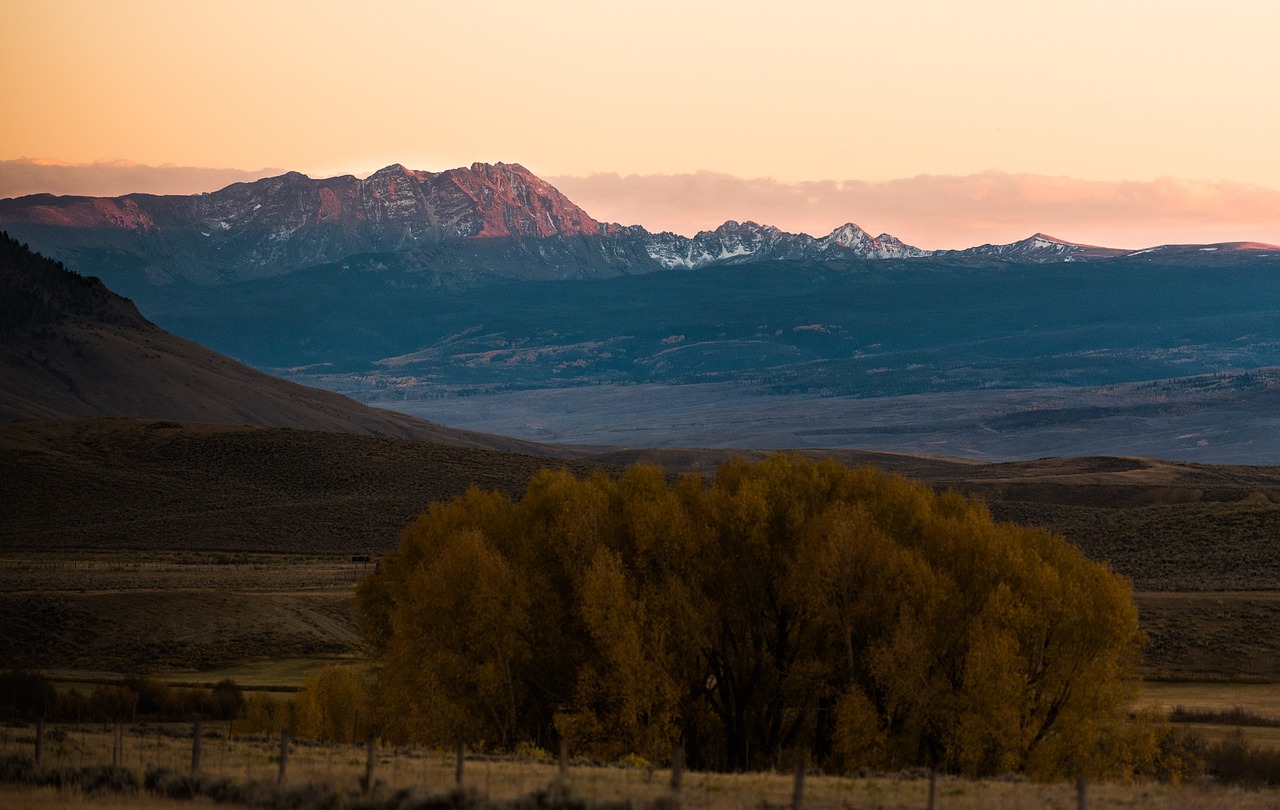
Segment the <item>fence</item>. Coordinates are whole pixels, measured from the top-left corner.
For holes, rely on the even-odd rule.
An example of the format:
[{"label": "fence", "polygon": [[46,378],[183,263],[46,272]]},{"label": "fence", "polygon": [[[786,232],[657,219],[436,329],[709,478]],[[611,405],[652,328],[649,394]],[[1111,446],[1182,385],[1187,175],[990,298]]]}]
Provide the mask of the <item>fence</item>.
[{"label": "fence", "polygon": [[[494,801],[515,800],[540,790],[554,790],[587,803],[628,801],[635,807],[658,806],[713,810],[849,810],[862,807],[908,810],[969,810],[973,808],[1051,808],[1162,807],[1187,804],[1187,794],[1172,796],[1158,784],[1137,788],[1108,785],[1075,784],[1039,785],[1015,779],[972,782],[925,772],[891,776],[837,777],[820,775],[800,761],[792,773],[721,774],[684,771],[682,751],[673,751],[672,768],[612,767],[571,759],[563,748],[557,758],[543,752],[523,760],[466,753],[460,745],[453,751],[381,748],[374,739],[358,745],[326,745],[280,737],[230,737],[228,723],[140,725],[57,725],[41,723],[23,730],[5,729],[0,734],[0,752],[33,755],[37,768],[112,764],[140,773],[157,768],[229,778],[244,783],[328,783],[353,795],[416,786],[427,793],[444,794],[460,786]],[[1251,804],[1220,789],[1194,806],[1243,810]],[[1262,794],[1260,807],[1275,806],[1280,793]]]}]

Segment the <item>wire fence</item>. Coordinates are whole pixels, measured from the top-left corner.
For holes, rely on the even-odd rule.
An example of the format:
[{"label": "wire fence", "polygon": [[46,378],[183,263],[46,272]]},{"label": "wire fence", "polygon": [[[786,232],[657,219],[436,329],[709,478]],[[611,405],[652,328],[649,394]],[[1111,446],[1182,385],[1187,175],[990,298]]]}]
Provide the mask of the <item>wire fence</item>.
[{"label": "wire fence", "polygon": [[351,796],[388,793],[411,787],[424,794],[443,795],[462,787],[491,802],[514,801],[542,791],[556,791],[588,806],[624,803],[636,808],[678,808],[689,810],[977,810],[1129,808],[1190,808],[1244,810],[1280,806],[1280,789],[1243,790],[1208,784],[1035,784],[1019,778],[973,781],[918,771],[889,775],[831,776],[800,765],[789,773],[716,773],[684,771],[678,750],[671,767],[613,766],[542,753],[529,759],[420,748],[391,748],[370,741],[357,745],[326,744],[280,736],[231,736],[229,723],[206,722],[198,724],[12,724],[0,730],[0,757],[33,757],[37,769],[114,765],[140,775],[160,769],[229,779],[241,783],[324,784]]}]

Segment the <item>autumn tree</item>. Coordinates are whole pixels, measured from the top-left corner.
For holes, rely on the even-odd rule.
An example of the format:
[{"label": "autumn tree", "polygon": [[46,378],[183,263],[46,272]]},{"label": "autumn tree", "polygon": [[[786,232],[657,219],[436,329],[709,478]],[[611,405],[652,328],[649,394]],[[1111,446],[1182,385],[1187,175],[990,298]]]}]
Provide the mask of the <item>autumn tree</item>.
[{"label": "autumn tree", "polygon": [[476,490],[448,504],[433,504],[358,590],[361,625],[379,657],[376,685],[385,733],[395,740],[511,746],[563,738],[576,750],[609,760],[631,752],[658,760],[680,741],[693,765],[737,770],[770,766],[800,755],[834,768],[926,765],[972,776],[1018,770],[1039,776],[1106,771],[1122,759],[1121,710],[1132,693],[1140,634],[1128,584],[1052,533],[994,523],[983,505],[875,471],[781,455],[757,464],[727,463],[708,481],[689,475],[672,482],[657,467],[637,466],[615,479],[544,472],[533,478],[521,502]]},{"label": "autumn tree", "polygon": [[368,688],[354,667],[335,664],[323,667],[319,672],[306,679],[295,703],[293,732],[296,736],[327,742],[354,743],[365,739],[374,726],[374,714],[369,704]]}]

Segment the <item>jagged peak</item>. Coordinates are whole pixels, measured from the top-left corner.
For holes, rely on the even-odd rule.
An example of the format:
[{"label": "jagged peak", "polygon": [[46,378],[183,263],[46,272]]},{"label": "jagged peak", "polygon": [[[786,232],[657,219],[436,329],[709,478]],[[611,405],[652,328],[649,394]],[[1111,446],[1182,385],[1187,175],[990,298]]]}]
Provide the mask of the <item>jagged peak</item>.
[{"label": "jagged peak", "polygon": [[370,178],[377,178],[394,175],[406,175],[412,173],[402,163],[393,163],[379,169],[370,175]]},{"label": "jagged peak", "polygon": [[279,186],[285,184],[296,184],[312,182],[312,178],[305,174],[297,171],[289,171],[279,175],[263,178],[259,180],[242,183],[230,184],[233,186],[242,186],[246,185],[252,187],[261,184],[267,184],[267,187],[273,186]]},{"label": "jagged peak", "polygon": [[709,233],[720,235],[743,232],[760,233],[774,233],[779,231],[776,227],[769,225],[763,225],[751,220],[741,221],[731,220],[727,220]]},{"label": "jagged peak", "polygon": [[848,241],[862,241],[870,238],[866,231],[854,223],[847,222],[832,231],[826,238],[827,240],[839,243],[844,243]]},{"label": "jagged peak", "polygon": [[1071,246],[1077,246],[1077,243],[1067,241],[1042,232],[1038,232],[1025,239],[1020,241],[1024,243],[1045,242],[1058,245]]},{"label": "jagged peak", "polygon": [[492,164],[483,162],[473,162],[469,168],[474,172],[486,172],[502,174],[505,173],[518,174],[531,177],[537,177],[534,174],[520,163],[513,163],[497,162]]},{"label": "jagged peak", "polygon": [[1102,250],[1116,250],[1114,249],[1092,244],[1075,242],[1066,240],[1041,232],[1035,234],[1022,242],[1025,243],[1033,243],[1038,241],[1052,245],[1075,249]]}]

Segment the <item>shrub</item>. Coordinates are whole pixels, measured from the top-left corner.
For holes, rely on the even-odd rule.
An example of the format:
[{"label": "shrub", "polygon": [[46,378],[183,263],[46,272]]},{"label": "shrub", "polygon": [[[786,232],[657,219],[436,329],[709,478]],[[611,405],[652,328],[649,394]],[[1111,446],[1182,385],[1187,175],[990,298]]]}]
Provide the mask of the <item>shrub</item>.
[{"label": "shrub", "polygon": [[135,716],[138,699],[138,694],[124,685],[98,685],[88,698],[88,709],[90,718],[103,722],[121,722],[129,720]]},{"label": "shrub", "polygon": [[241,689],[232,679],[228,678],[220,681],[211,688],[211,709],[214,717],[220,720],[230,720],[236,717],[244,706],[245,700]]},{"label": "shrub", "polygon": [[1237,729],[1226,740],[1208,746],[1205,752],[1206,769],[1209,774],[1224,782],[1254,786],[1263,785],[1280,785],[1280,750],[1259,747],[1249,742],[1242,731]]},{"label": "shrub", "polygon": [[44,676],[38,673],[22,670],[11,670],[0,674],[0,717],[7,719],[15,718],[32,719],[51,716],[56,709],[57,693],[51,682]]}]

